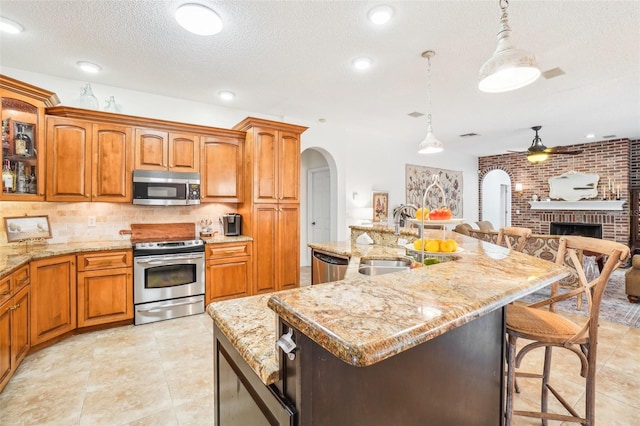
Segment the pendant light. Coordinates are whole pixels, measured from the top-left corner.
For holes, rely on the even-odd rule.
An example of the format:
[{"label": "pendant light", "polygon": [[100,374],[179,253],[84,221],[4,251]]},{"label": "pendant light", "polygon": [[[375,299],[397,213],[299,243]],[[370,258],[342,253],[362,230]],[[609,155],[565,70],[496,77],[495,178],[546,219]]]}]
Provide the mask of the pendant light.
[{"label": "pendant light", "polygon": [[427,93],[428,99],[428,116],[427,114],[428,122],[427,133],[423,141],[419,145],[418,154],[429,154],[443,152],[443,144],[435,138],[432,127],[431,104],[431,66],[430,59],[435,55],[435,51],[429,50],[422,53],[422,57],[426,58],[428,63],[428,89]]},{"label": "pendant light", "polygon": [[494,93],[510,91],[523,87],[534,82],[541,74],[533,54],[524,50],[515,48],[510,39],[511,31],[508,22],[507,9],[509,5],[508,0],[499,0],[499,5],[502,11],[499,30],[497,35],[498,43],[497,47],[491,58],[481,67],[479,74],[479,89],[484,92]]}]

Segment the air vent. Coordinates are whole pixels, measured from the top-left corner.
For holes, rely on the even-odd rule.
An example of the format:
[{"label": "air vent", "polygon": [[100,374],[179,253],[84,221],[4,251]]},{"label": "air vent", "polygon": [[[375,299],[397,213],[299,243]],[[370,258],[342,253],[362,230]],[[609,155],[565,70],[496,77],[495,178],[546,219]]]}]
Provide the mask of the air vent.
[{"label": "air vent", "polygon": [[419,112],[411,112],[413,113],[409,113],[408,115],[414,118],[418,118],[419,117],[424,116],[424,114]]},{"label": "air vent", "polygon": [[612,139],[617,137],[617,135],[604,135],[603,138],[606,139]]},{"label": "air vent", "polygon": [[468,137],[479,136],[477,133],[470,132],[472,133],[468,133],[459,135],[459,136],[464,138]]},{"label": "air vent", "polygon": [[542,73],[542,75],[545,79],[549,79],[557,77],[565,74],[565,73],[561,68],[557,67],[546,71]]}]

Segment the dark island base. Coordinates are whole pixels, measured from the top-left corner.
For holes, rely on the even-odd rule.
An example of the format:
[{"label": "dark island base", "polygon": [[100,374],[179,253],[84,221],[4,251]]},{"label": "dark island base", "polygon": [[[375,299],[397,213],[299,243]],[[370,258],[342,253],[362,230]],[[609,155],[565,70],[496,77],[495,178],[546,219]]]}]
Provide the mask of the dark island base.
[{"label": "dark island base", "polygon": [[[355,367],[344,363],[294,328],[294,339],[297,344],[294,361],[281,356],[280,380],[276,385],[264,386],[216,327],[214,331],[215,395],[217,426],[245,425],[249,417],[256,424],[316,426],[436,425],[494,426],[503,424],[504,326],[503,315],[504,309],[499,309],[416,347],[368,367]],[[280,320],[279,328],[283,333],[290,327]]]}]

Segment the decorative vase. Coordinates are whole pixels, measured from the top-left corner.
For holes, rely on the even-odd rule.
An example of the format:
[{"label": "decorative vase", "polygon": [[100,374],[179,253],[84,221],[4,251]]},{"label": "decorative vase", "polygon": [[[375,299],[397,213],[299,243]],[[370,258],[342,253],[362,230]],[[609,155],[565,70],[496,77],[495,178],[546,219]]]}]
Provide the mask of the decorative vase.
[{"label": "decorative vase", "polygon": [[82,91],[80,98],[80,106],[81,108],[97,110],[99,109],[99,102],[97,98],[93,95],[92,89],[89,83],[86,84]]},{"label": "decorative vase", "polygon": [[114,113],[118,112],[117,105],[114,96],[112,96],[107,100],[105,101],[105,105],[104,110],[108,112],[114,112]]}]

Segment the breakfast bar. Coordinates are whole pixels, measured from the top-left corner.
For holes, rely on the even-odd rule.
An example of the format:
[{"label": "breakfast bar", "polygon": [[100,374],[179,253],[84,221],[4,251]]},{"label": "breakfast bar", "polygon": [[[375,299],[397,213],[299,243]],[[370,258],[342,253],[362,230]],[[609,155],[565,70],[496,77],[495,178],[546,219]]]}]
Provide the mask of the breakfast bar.
[{"label": "breakfast bar", "polygon": [[[358,266],[363,259],[406,259],[406,248],[394,245],[329,243],[317,246],[323,250],[349,256],[350,260],[344,280],[291,290],[210,304],[207,309],[214,322],[214,364],[216,419],[219,425],[238,424],[239,419],[251,419],[252,423],[312,425],[442,424],[493,425],[502,423],[504,359],[504,306],[567,275],[566,267],[446,230],[445,236],[456,240],[459,248],[450,261],[385,275],[369,276],[358,273]],[[424,231],[428,234],[442,235],[443,231]]]}]

